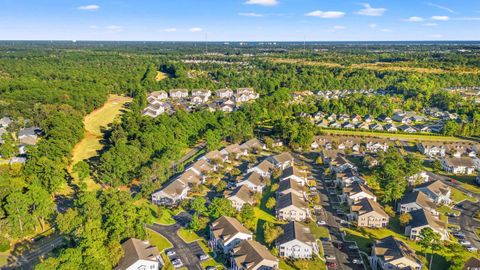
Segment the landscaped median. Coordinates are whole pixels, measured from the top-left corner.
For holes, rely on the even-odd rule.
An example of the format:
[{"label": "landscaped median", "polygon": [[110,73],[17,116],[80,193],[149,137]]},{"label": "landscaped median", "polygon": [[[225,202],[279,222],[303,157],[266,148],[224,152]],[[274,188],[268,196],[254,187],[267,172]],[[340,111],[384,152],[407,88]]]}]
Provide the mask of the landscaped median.
[{"label": "landscaped median", "polygon": [[150,229],[147,229],[148,238],[151,245],[156,246],[160,253],[161,253],[165,250],[173,247],[173,245],[164,237],[158,233]]}]

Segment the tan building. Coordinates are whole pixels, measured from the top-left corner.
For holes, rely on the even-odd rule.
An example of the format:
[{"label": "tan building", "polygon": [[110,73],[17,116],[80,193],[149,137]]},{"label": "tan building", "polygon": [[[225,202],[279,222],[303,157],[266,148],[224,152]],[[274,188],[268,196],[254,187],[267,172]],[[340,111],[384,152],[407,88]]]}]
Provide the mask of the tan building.
[{"label": "tan building", "polygon": [[404,243],[398,240],[391,236],[381,239],[375,241],[372,249],[372,253],[370,258],[369,256],[370,264],[373,270],[382,269],[399,269],[397,270],[403,269],[420,270],[422,269],[422,265],[421,261],[417,258],[413,250],[412,250]]},{"label": "tan building", "polygon": [[351,218],[357,222],[357,227],[379,228],[383,228],[387,227],[389,220],[389,216],[385,212],[383,208],[377,202],[373,200],[368,198],[364,198],[351,206],[351,215],[350,213]]},{"label": "tan building", "polygon": [[210,226],[210,237],[209,246],[220,249],[225,253],[227,253],[242,241],[245,240],[253,240],[253,233],[244,227],[237,219],[230,217],[222,216],[213,222]]},{"label": "tan building", "polygon": [[266,247],[255,241],[251,240],[247,240],[240,242],[232,251],[231,266],[233,270],[264,270],[279,269],[279,262],[278,258],[274,257],[269,251]]},{"label": "tan building", "polygon": [[250,190],[246,185],[243,185],[238,187],[234,190],[226,193],[226,198],[232,202],[232,206],[239,211],[240,211],[243,206],[243,205],[247,203],[252,205],[255,204],[254,191]]},{"label": "tan building", "polygon": [[302,221],[308,218],[309,216],[308,203],[301,197],[292,193],[287,193],[287,194],[280,196],[277,201],[276,212],[277,218],[281,220],[296,221]]}]

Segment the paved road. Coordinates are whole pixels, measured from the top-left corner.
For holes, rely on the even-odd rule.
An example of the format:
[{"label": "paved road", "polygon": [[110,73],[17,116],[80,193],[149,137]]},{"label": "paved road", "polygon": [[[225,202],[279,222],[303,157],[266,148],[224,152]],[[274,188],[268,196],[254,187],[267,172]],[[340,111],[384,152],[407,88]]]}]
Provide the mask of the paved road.
[{"label": "paved road", "polygon": [[453,218],[449,218],[449,222],[456,223],[460,226],[461,230],[465,235],[465,239],[472,243],[472,245],[479,249],[480,249],[480,239],[475,232],[475,229],[480,227],[480,222],[474,219],[475,214],[480,210],[480,204],[468,201],[464,201],[456,205],[455,209],[460,210],[461,212],[460,216]]},{"label": "paved road", "polygon": [[191,150],[177,161],[177,162],[172,165],[172,168],[176,169],[177,164],[182,164],[189,159],[195,155],[199,152],[206,147],[206,143],[204,142],[201,143],[193,147],[192,150]]},{"label": "paved road", "polygon": [[198,242],[186,243],[178,236],[177,232],[181,227],[177,222],[176,224],[167,226],[158,224],[154,224],[151,226],[146,226],[149,228],[159,233],[172,243],[173,249],[176,253],[175,257],[180,259],[188,270],[202,270],[199,258],[200,255],[205,254],[202,249]]}]

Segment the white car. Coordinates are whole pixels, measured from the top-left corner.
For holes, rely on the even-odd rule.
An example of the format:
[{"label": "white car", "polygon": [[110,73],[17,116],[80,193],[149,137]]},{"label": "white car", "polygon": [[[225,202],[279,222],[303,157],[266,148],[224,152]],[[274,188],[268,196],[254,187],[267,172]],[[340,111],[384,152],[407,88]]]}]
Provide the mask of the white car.
[{"label": "white car", "polygon": [[179,259],[176,259],[172,261],[172,263],[175,268],[179,268],[183,266],[183,262]]},{"label": "white car", "polygon": [[352,262],[354,264],[363,264],[362,260],[358,259],[353,259]]},{"label": "white car", "polygon": [[473,246],[469,246],[465,248],[470,252],[476,252],[479,250],[475,247]]},{"label": "white car", "polygon": [[471,245],[471,242],[466,240],[462,240],[461,239],[460,244],[464,246],[468,246]]},{"label": "white car", "polygon": [[317,225],[326,225],[326,222],[322,220],[321,221],[317,221]]},{"label": "white car", "polygon": [[206,260],[210,257],[208,255],[204,254],[203,254],[199,256],[199,259],[202,261]]}]

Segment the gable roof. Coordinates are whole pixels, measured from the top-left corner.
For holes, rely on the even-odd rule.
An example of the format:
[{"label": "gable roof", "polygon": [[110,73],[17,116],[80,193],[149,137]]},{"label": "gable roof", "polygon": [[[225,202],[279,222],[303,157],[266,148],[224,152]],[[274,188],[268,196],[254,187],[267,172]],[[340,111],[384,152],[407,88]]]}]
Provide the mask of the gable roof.
[{"label": "gable roof", "polygon": [[266,159],[254,167],[256,167],[265,172],[269,172],[274,170],[275,168],[275,167],[271,162]]},{"label": "gable roof", "polygon": [[245,142],[241,145],[242,147],[250,149],[257,148],[262,148],[263,146],[263,145],[256,137]]},{"label": "gable roof", "polygon": [[293,221],[283,225],[282,224],[283,233],[276,241],[277,245],[279,244],[283,244],[289,242],[293,240],[297,240],[304,243],[309,244],[315,242],[315,238],[310,231],[310,229],[302,224],[295,221]]},{"label": "gable roof", "polygon": [[396,239],[392,236],[388,236],[388,237],[381,239],[375,241],[374,246],[374,252],[377,257],[383,257],[385,262],[387,262],[399,259],[404,258],[417,262],[419,264],[421,264],[417,257],[415,255],[414,251],[409,248],[405,243]]},{"label": "gable roof", "polygon": [[370,189],[365,185],[361,184],[357,182],[355,182],[351,185],[345,188],[342,190],[350,196],[363,192],[371,196],[376,197]]},{"label": "gable roof", "polygon": [[282,171],[281,179],[283,179],[292,176],[296,176],[301,178],[305,178],[306,177],[305,173],[298,169],[297,168],[296,166],[291,166]]},{"label": "gable roof", "polygon": [[177,179],[172,182],[159,191],[164,193],[171,197],[175,197],[183,193],[183,192],[187,186],[187,185],[178,179]]},{"label": "gable roof", "polygon": [[472,159],[468,157],[452,158],[447,158],[449,157],[445,158],[445,162],[450,166],[457,167],[475,167],[475,165]]},{"label": "gable roof", "polygon": [[422,192],[418,191],[413,191],[415,192],[410,192],[405,194],[403,198],[401,199],[400,204],[404,204],[415,203],[424,208],[426,208],[435,209],[436,207],[435,203],[427,196]]},{"label": "gable roof", "polygon": [[133,238],[130,238],[121,245],[124,251],[124,255],[121,259],[118,265],[118,269],[126,269],[139,260],[157,261],[157,256],[161,256],[158,250],[155,246],[150,245],[148,242]]},{"label": "gable roof", "polygon": [[304,189],[302,185],[294,180],[290,179],[286,179],[288,180],[280,181],[279,186],[277,190],[277,192],[281,193],[290,189],[296,190],[296,191],[300,192],[300,193],[304,191]]},{"label": "gable roof", "polygon": [[247,187],[246,185],[243,185],[236,188],[236,189],[228,193],[226,197],[229,198],[235,197],[240,199],[241,200],[246,203],[253,203],[254,201],[254,192]]},{"label": "gable roof", "polygon": [[282,209],[292,205],[297,207],[301,209],[306,209],[308,206],[304,199],[300,197],[299,196],[292,193],[288,193],[279,197],[277,201],[276,209]]},{"label": "gable roof", "polygon": [[292,155],[288,152],[283,152],[283,153],[273,156],[273,159],[280,163],[285,163],[285,162],[293,160],[293,159]]},{"label": "gable roof", "polygon": [[278,262],[278,259],[271,254],[266,247],[257,242],[253,240],[244,240],[237,245],[233,250],[233,258],[237,265],[249,270],[249,269],[258,268],[263,261],[266,260]]},{"label": "gable roof", "polygon": [[247,175],[243,181],[248,181],[257,186],[263,185],[264,183],[263,177],[258,173],[258,172],[254,171],[248,174]]},{"label": "gable roof", "polygon": [[243,226],[237,219],[231,217],[223,216],[213,222],[211,226],[211,230],[215,238],[221,238],[225,242],[229,241],[233,237],[238,233],[241,233],[253,235],[250,231]]},{"label": "gable roof", "polygon": [[412,219],[409,224],[412,228],[427,226],[429,226],[433,229],[437,230],[438,231],[443,231],[445,227],[443,222],[434,218],[434,217],[430,212],[423,209],[419,209],[414,211],[410,212]]},{"label": "gable roof", "polygon": [[357,212],[359,216],[360,215],[363,215],[369,213],[374,212],[385,217],[389,217],[388,216],[382,207],[379,203],[371,199],[367,198],[364,198],[352,205],[351,208],[352,212]]},{"label": "gable roof", "polygon": [[466,261],[464,265],[464,270],[470,270],[479,269],[480,267],[480,259],[474,258],[476,257],[472,257]]},{"label": "gable roof", "polygon": [[450,191],[450,187],[442,182],[441,180],[438,180],[434,181],[421,184],[417,186],[416,186],[414,190],[427,189],[433,193],[439,195],[446,195]]}]

